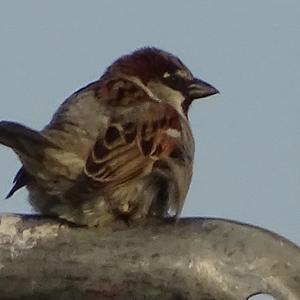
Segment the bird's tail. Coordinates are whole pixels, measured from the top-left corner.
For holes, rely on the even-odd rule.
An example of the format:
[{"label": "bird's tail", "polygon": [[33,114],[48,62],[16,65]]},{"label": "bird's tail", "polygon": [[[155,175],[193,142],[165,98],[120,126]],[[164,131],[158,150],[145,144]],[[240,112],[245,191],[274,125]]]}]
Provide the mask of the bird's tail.
[{"label": "bird's tail", "polygon": [[55,145],[39,132],[17,123],[8,121],[0,121],[0,144],[2,144],[13,149],[20,157],[21,159],[25,157],[35,157],[35,159],[42,158],[45,147],[55,147]]},{"label": "bird's tail", "polygon": [[14,180],[14,185],[9,193],[6,198],[11,197],[16,191],[22,187],[27,185],[36,174],[37,170],[41,171],[43,168],[43,161],[47,154],[45,149],[59,149],[59,147],[52,142],[45,136],[40,132],[29,128],[23,125],[14,122],[4,121],[0,121],[0,144],[2,144],[13,149],[14,151],[19,157],[23,165],[17,174]]}]

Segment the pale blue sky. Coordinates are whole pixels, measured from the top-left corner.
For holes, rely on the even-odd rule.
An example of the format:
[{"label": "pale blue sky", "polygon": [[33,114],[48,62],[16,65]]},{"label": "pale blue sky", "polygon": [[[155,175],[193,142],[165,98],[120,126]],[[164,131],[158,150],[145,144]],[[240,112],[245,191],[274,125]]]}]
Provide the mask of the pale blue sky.
[{"label": "pale blue sky", "polygon": [[[214,216],[233,219],[259,225],[279,233],[300,245],[300,38],[300,0],[204,1],[58,1],[12,1],[1,1],[0,16],[0,81],[1,89],[0,106],[0,119],[16,120],[35,128],[42,128],[62,101],[75,90],[97,78],[114,59],[138,47],[146,45],[158,46],[179,56],[196,75],[212,83],[220,90],[221,94],[203,102],[194,103],[190,117],[196,141],[196,159],[193,182],[184,210],[184,216]],[[0,147],[0,197],[4,198],[10,188],[12,179],[20,165],[14,154],[8,148]],[[8,201],[0,201],[0,211],[30,211],[26,202],[26,191],[21,191]]]}]

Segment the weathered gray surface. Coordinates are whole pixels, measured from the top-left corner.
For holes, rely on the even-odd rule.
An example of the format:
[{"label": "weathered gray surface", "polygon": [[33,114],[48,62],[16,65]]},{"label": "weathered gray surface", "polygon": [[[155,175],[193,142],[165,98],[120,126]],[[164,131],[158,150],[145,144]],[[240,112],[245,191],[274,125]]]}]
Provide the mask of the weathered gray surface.
[{"label": "weathered gray surface", "polygon": [[159,224],[132,226],[117,230],[68,227],[46,219],[28,218],[17,216],[1,216],[0,221],[0,299],[7,299],[195,299],[216,300],[244,299],[253,294],[260,292],[268,293],[280,300],[300,300],[300,249],[290,242],[274,234],[256,227],[218,219],[185,219],[176,224]]}]

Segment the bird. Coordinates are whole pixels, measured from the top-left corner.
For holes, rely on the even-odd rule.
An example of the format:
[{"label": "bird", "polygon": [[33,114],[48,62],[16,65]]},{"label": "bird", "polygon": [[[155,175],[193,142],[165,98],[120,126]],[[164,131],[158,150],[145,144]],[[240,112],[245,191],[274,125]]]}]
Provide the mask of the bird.
[{"label": "bird", "polygon": [[16,122],[0,121],[0,144],[11,148],[18,156],[22,165],[14,179],[12,188],[6,198],[10,198],[19,188],[26,187],[29,193],[28,199],[34,210],[43,215],[50,215],[72,223],[91,227],[98,226],[107,226],[121,220],[132,222],[154,218],[163,218],[179,219],[192,178],[195,144],[188,116],[189,108],[194,100],[220,93],[214,86],[194,76],[188,68],[177,56],[156,47],[143,47],[120,57],[107,68],[99,79],[78,90],[65,100],[54,114],[50,122],[40,131],[32,129]]}]

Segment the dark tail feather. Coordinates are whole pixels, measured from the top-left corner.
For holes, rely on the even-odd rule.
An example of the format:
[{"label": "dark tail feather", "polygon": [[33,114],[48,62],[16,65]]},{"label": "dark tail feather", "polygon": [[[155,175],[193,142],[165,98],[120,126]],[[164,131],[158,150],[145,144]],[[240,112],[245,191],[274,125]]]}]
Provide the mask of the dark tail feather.
[{"label": "dark tail feather", "polygon": [[39,132],[31,129],[20,124],[14,122],[4,121],[0,121],[0,143],[11,148],[16,151],[20,155],[24,154],[27,156],[34,156],[37,158],[41,155],[43,151],[46,146],[50,146],[55,147],[55,145],[53,144]]},{"label": "dark tail feather", "polygon": [[5,199],[7,199],[11,197],[16,191],[24,186],[26,186],[30,180],[30,178],[29,174],[25,171],[24,167],[21,167],[19,171],[17,173],[13,181],[14,185],[8,194]]}]

